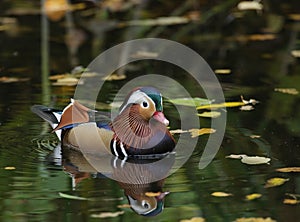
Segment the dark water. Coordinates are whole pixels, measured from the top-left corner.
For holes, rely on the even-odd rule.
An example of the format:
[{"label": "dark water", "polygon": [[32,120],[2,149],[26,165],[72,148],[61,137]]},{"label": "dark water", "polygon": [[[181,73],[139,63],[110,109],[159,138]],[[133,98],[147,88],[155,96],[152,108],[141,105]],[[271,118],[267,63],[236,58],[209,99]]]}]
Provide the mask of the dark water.
[{"label": "dark water", "polygon": [[[109,1],[86,2],[86,8],[68,14],[57,21],[50,21],[41,16],[39,1],[1,1],[0,6],[0,163],[0,221],[178,221],[195,217],[202,217],[209,221],[232,221],[244,217],[269,217],[277,221],[297,221],[300,216],[299,205],[283,204],[284,199],[300,198],[300,179],[298,173],[278,173],[277,168],[299,166],[300,133],[299,96],[275,91],[276,88],[292,88],[300,91],[299,58],[293,56],[293,50],[299,50],[299,1],[262,1],[264,9],[240,11],[237,7],[238,1],[142,1],[138,4],[129,5],[135,10],[126,8],[123,3],[120,8]],[[259,101],[254,110],[242,111],[237,108],[227,108],[227,125],[222,145],[212,162],[205,168],[200,170],[198,164],[208,136],[201,136],[191,158],[177,171],[156,185],[156,191],[171,191],[165,198],[163,212],[154,217],[144,217],[135,213],[129,208],[125,193],[134,190],[92,171],[77,154],[71,154],[69,158],[73,164],[53,157],[53,148],[58,144],[48,125],[29,111],[32,104],[43,104],[62,109],[74,94],[75,86],[52,86],[47,77],[47,72],[51,75],[69,72],[76,66],[81,65],[85,67],[99,54],[110,47],[128,40],[145,37],[158,37],[177,41],[190,47],[201,55],[214,70],[223,69],[230,70],[230,74],[217,75],[223,89],[226,101],[240,101],[240,94],[247,99],[253,98]],[[195,81],[177,67],[160,62],[153,63],[134,63],[126,69],[127,78],[123,80],[106,82],[98,100],[104,104],[110,103],[120,87],[141,74],[164,73],[180,82],[193,96],[201,97],[205,96]],[[172,16],[195,18],[183,24],[127,26],[119,24],[128,21]],[[250,156],[263,156],[271,158],[271,164],[249,165],[225,157],[231,154],[246,154]],[[172,104],[166,103],[164,112],[171,122],[171,129],[181,128],[177,113]],[[264,188],[267,179],[278,177],[290,179],[284,185],[271,188]],[[253,193],[263,194],[261,198],[250,201],[245,200],[245,196]],[[210,194],[219,190],[233,195],[228,197],[215,197]],[[104,212],[121,212],[119,216],[98,218]],[[210,120],[201,118],[201,127],[210,127]],[[17,77],[16,82],[4,82],[4,77]],[[253,139],[250,135],[260,135]],[[74,37],[68,39],[67,33]]]}]

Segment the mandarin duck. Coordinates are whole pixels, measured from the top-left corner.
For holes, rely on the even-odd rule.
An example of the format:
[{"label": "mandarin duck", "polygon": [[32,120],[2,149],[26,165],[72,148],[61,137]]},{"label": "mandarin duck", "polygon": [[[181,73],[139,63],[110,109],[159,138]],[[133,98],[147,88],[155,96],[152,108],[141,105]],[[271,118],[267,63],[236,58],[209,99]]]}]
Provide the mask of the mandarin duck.
[{"label": "mandarin duck", "polygon": [[41,105],[35,105],[30,109],[39,116],[50,123],[58,137],[61,141],[63,146],[71,147],[82,152],[91,153],[96,153],[101,155],[110,154],[121,158],[134,157],[143,157],[169,154],[175,148],[175,141],[167,128],[169,122],[164,116],[163,111],[162,96],[158,90],[152,87],[140,87],[134,89],[129,93],[120,107],[118,115],[112,120],[109,119],[109,114],[102,112],[93,110],[86,107],[75,100],[71,99],[71,103],[61,111]]}]

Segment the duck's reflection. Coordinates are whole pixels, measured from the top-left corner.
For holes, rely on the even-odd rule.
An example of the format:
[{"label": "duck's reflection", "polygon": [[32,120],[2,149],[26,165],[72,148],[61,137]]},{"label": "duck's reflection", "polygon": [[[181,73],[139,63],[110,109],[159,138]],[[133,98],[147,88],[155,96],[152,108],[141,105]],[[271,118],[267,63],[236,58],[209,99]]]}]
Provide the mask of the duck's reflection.
[{"label": "duck's reflection", "polygon": [[62,154],[62,164],[65,171],[69,173],[72,178],[73,184],[73,188],[83,180],[92,177],[103,177],[103,175],[111,178],[117,181],[120,186],[124,191],[131,209],[139,215],[148,216],[154,216],[162,212],[164,205],[164,198],[170,192],[163,191],[164,179],[156,180],[163,175],[167,176],[167,175],[174,163],[175,156],[174,154],[170,154],[164,158],[164,161],[159,161],[159,159],[134,159],[122,160],[113,156],[97,156],[89,154],[84,154],[64,147]]}]

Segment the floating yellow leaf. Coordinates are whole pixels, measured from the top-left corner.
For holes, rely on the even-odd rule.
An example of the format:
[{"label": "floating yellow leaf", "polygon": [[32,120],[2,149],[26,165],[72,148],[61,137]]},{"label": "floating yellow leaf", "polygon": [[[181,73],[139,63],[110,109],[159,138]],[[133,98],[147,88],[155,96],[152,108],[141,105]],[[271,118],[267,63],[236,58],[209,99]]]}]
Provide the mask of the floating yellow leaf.
[{"label": "floating yellow leaf", "polygon": [[216,131],[215,129],[207,128],[203,128],[199,129],[190,129],[189,132],[191,133],[191,137],[193,138],[197,137],[201,135],[215,133]]},{"label": "floating yellow leaf", "polygon": [[300,21],[300,14],[289,14],[288,17],[290,19],[296,21]]},{"label": "floating yellow leaf", "polygon": [[120,215],[124,214],[124,211],[118,211],[116,212],[104,212],[97,214],[91,214],[91,217],[96,218],[103,218],[116,217]]},{"label": "floating yellow leaf", "polygon": [[285,204],[287,204],[294,205],[300,203],[300,201],[296,199],[287,199],[289,198],[283,200],[284,205]]},{"label": "floating yellow leaf", "polygon": [[300,93],[299,92],[297,89],[293,88],[275,88],[274,91],[283,93],[292,95],[296,95]]},{"label": "floating yellow leaf", "polygon": [[201,117],[214,118],[216,118],[220,116],[221,114],[221,113],[216,111],[212,111],[210,112],[205,112],[198,114],[197,115]]},{"label": "floating yellow leaf", "polygon": [[66,76],[66,77],[59,79],[57,79],[57,81],[53,83],[52,84],[52,85],[59,86],[73,86],[81,84],[83,84],[83,82],[78,79],[74,77],[70,77]]},{"label": "floating yellow leaf", "polygon": [[227,107],[237,107],[246,105],[250,105],[250,104],[254,105],[259,102],[258,101],[254,99],[246,100],[245,101],[241,95],[241,100],[243,101],[233,102],[227,102],[218,104],[214,104],[202,105],[197,107],[198,111],[200,109],[215,109]]},{"label": "floating yellow leaf", "polygon": [[190,219],[185,219],[179,221],[181,222],[205,222],[205,219],[201,217],[194,217]]},{"label": "floating yellow leaf", "polygon": [[293,172],[298,172],[299,174],[300,170],[300,167],[284,167],[286,168],[282,168],[276,169],[276,171],[281,172],[286,172],[284,173]]},{"label": "floating yellow leaf", "polygon": [[145,195],[149,197],[155,197],[160,195],[162,193],[160,192],[146,192]]},{"label": "floating yellow leaf", "polygon": [[232,194],[231,193],[221,192],[215,192],[211,193],[212,196],[219,197],[225,197],[232,196]]},{"label": "floating yellow leaf", "polygon": [[13,170],[17,169],[13,166],[8,166],[3,169],[7,170]]},{"label": "floating yellow leaf", "polygon": [[245,199],[246,197],[246,200],[250,200],[248,201],[260,198],[262,195],[258,193],[254,193],[252,194],[246,195]]},{"label": "floating yellow leaf", "polygon": [[256,135],[252,134],[254,135],[250,135],[250,138],[254,139],[262,137],[260,135]]},{"label": "floating yellow leaf", "polygon": [[283,184],[288,181],[289,181],[289,179],[281,178],[272,178],[268,180],[267,181],[264,187],[267,188],[279,186]]},{"label": "floating yellow leaf", "polygon": [[239,218],[234,221],[235,222],[276,222],[276,221],[270,218],[271,217],[265,218],[258,218],[251,217],[247,218]]},{"label": "floating yellow leaf", "polygon": [[217,74],[230,74],[231,72],[231,70],[229,69],[216,69],[214,72]]}]

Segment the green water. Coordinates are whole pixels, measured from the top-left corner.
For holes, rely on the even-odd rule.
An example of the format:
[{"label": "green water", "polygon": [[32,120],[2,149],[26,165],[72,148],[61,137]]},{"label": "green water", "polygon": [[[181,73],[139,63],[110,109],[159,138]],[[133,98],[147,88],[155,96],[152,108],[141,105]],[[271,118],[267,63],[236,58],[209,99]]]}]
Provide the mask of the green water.
[{"label": "green water", "polygon": [[[294,199],[288,193],[299,199],[300,191],[300,180],[299,173],[280,173],[275,170],[282,167],[299,167],[300,155],[300,137],[299,94],[294,95],[275,91],[276,88],[292,88],[300,91],[299,58],[292,56],[292,50],[299,50],[299,20],[294,15],[299,13],[299,1],[263,1],[264,11],[240,11],[236,8],[238,1],[172,1],[146,2],[132,6],[136,10],[108,11],[90,2],[86,2],[87,8],[73,12],[57,21],[44,20],[39,12],[39,1],[0,1],[0,77],[30,78],[23,81],[6,83],[1,81],[0,88],[0,221],[178,221],[195,217],[202,217],[209,221],[232,221],[244,217],[268,217],[278,221],[297,221],[300,215],[299,205],[283,204],[285,198]],[[164,180],[162,191],[171,191],[165,198],[163,212],[156,217],[142,217],[127,207],[128,201],[124,193],[124,187],[113,180],[81,170],[81,180],[75,189],[69,172],[78,168],[51,156],[57,141],[50,133],[50,127],[31,112],[30,107],[35,104],[42,104],[63,109],[75,92],[75,86],[53,86],[46,76],[68,72],[78,65],[87,66],[97,55],[114,45],[132,39],[145,37],[158,37],[177,41],[190,47],[202,56],[213,69],[230,69],[230,74],[217,75],[223,89],[226,101],[240,101],[240,94],[247,99],[253,98],[259,101],[251,111],[242,111],[238,108],[226,108],[227,122],[225,135],[221,147],[212,162],[205,168],[200,170],[198,164],[207,140],[207,135],[200,136],[198,143],[192,155],[184,166]],[[177,67],[158,62],[149,64],[145,61],[134,63],[126,69],[127,79],[105,83],[102,94],[97,99],[104,104],[110,103],[120,87],[141,74],[156,73],[164,73],[180,82],[193,96],[204,97],[203,92],[193,79]],[[163,26],[125,26],[115,25],[116,22],[172,16],[187,16],[193,13],[200,17],[197,20],[182,24]],[[263,156],[271,158],[270,164],[254,165],[243,164],[238,160],[224,158],[231,154],[245,154],[253,156]],[[171,129],[181,128],[176,110],[171,104],[166,103],[164,112],[171,123]],[[271,188],[264,187],[267,180],[274,177],[289,178],[285,184]],[[118,212],[122,211],[121,215],[115,217],[97,218],[102,212]],[[245,200],[245,196],[252,193],[260,193],[263,197],[250,201]],[[233,195],[228,197],[214,197],[210,194],[219,190]],[[210,119],[200,118],[201,127],[210,127]],[[69,33],[76,37],[67,44],[65,37]],[[68,198],[62,194],[85,198],[80,200]],[[51,141],[42,147],[38,141]],[[251,134],[260,136],[252,138]],[[224,116],[225,110],[221,110]]]}]

